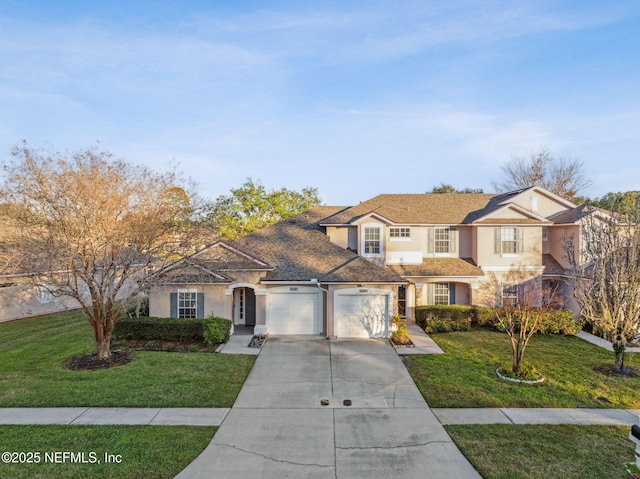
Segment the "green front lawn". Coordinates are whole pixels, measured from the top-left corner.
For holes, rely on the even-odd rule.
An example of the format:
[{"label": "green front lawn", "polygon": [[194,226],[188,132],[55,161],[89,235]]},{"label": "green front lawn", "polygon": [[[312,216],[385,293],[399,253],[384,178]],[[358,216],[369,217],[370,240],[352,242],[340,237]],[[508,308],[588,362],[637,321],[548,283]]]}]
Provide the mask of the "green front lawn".
[{"label": "green front lawn", "polygon": [[92,329],[81,312],[68,312],[48,316],[0,324],[0,407],[61,407],[65,406],[124,407],[231,407],[237,396],[255,360],[254,356],[204,353],[132,352],[134,360],[126,365],[99,371],[71,371],[64,366],[70,357],[94,352],[96,348]]},{"label": "green front lawn", "polygon": [[[545,378],[545,382],[539,385],[519,385],[502,381],[496,377],[495,371],[501,364],[510,365],[511,359],[510,343],[506,334],[487,331],[472,331],[430,335],[447,354],[441,355],[411,356],[405,362],[410,373],[430,407],[490,407],[623,408],[640,409],[640,377],[631,378],[606,376],[594,371],[594,366],[613,364],[613,354],[573,336],[537,336],[532,339],[525,354],[525,360],[532,363]],[[636,355],[627,358],[627,365],[640,369],[640,357]]]},{"label": "green front lawn", "polygon": [[630,478],[625,469],[625,464],[634,462],[634,445],[628,438],[629,427],[613,426],[531,425],[458,425],[446,426],[446,430],[463,453],[480,473],[484,479],[542,479],[599,479]]},{"label": "green front lawn", "polygon": [[[172,478],[188,465],[208,445],[215,433],[217,427],[145,426],[0,426],[0,453],[13,452],[34,453],[29,456],[23,456],[22,460],[31,459],[31,463],[6,463],[0,460],[0,477],[20,479],[43,478],[82,479],[91,477],[133,479],[149,479]],[[75,457],[63,456],[64,452],[75,453]],[[106,462],[105,453],[110,462]]]}]

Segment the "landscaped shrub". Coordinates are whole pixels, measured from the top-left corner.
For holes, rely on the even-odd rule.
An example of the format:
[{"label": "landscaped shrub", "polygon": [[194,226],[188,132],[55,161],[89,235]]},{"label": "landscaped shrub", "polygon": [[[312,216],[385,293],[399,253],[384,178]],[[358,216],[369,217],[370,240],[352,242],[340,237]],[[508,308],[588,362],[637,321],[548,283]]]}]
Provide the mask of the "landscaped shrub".
[{"label": "landscaped shrub", "polygon": [[396,345],[407,346],[413,344],[409,336],[407,328],[405,324],[399,324],[396,330],[391,335],[391,341]]},{"label": "landscaped shrub", "polygon": [[463,318],[455,320],[434,318],[434,319],[427,319],[427,327],[425,328],[425,332],[430,333],[444,333],[458,331],[469,331],[472,329],[471,324],[471,318]]},{"label": "landscaped shrub", "polygon": [[[416,323],[428,333],[437,333],[459,331],[469,331],[473,321],[480,326],[501,330],[501,326],[496,313],[490,308],[459,305],[435,305],[433,306],[418,306],[415,310]],[[581,328],[580,324],[573,319],[573,311],[566,309],[548,309],[543,312],[542,326],[539,332],[543,334],[555,334],[572,335],[577,333]]]},{"label": "landscaped shrub", "polygon": [[232,321],[224,318],[213,316],[209,316],[204,320],[206,325],[204,332],[204,340],[208,345],[224,343],[229,339]]},{"label": "landscaped shrub", "polygon": [[149,340],[178,342],[205,341],[208,345],[226,342],[229,338],[231,325],[231,321],[221,318],[211,316],[205,319],[169,318],[161,318],[149,317],[133,318],[123,317],[117,323],[113,333],[114,339],[131,340]]},{"label": "landscaped shrub", "polygon": [[183,341],[203,341],[204,323],[202,319],[187,319],[165,318],[148,317],[134,318],[123,317],[117,323],[114,329],[113,334],[114,338],[129,340],[153,340],[174,341],[178,342]]},{"label": "landscaped shrub", "polygon": [[545,315],[543,319],[543,324],[540,331],[543,334],[551,334],[574,335],[581,330],[581,325],[575,321],[573,311],[566,309],[562,309],[558,310],[549,310]]}]

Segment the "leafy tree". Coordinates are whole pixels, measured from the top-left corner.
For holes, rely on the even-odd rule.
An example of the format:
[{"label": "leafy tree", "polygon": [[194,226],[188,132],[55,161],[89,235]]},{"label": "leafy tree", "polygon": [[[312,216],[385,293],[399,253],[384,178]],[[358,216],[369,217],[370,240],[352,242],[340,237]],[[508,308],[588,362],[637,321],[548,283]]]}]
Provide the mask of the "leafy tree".
[{"label": "leafy tree", "polygon": [[54,296],[69,296],[79,303],[94,330],[99,359],[109,358],[111,333],[126,304],[150,286],[153,277],[146,274],[151,266],[176,258],[181,252],[185,230],[184,220],[192,211],[194,197],[173,173],[160,174],[143,167],[134,166],[113,158],[109,152],[89,149],[68,155],[44,155],[28,147],[26,143],[12,151],[12,158],[1,165],[4,175],[0,184],[0,203],[13,206],[0,210],[0,221],[7,227],[4,231],[18,267],[29,274],[33,286]]},{"label": "leafy tree", "polygon": [[595,210],[583,219],[581,242],[575,237],[565,237],[564,248],[565,255],[570,265],[572,287],[583,317],[593,325],[595,331],[601,333],[605,339],[611,341],[615,356],[615,370],[624,371],[625,350],[628,344],[632,343],[640,331],[640,227],[640,212],[637,207],[622,215],[614,211],[607,215]]},{"label": "leafy tree", "polygon": [[514,157],[508,162],[500,166],[504,177],[500,180],[492,182],[493,187],[499,192],[504,192],[521,189],[525,189],[534,186],[540,186],[557,195],[571,201],[575,200],[580,192],[592,183],[584,174],[584,162],[577,160],[569,160],[562,158],[554,158],[546,148],[536,154],[532,154],[528,159],[520,157]]},{"label": "leafy tree", "polygon": [[267,191],[263,185],[248,178],[242,186],[231,190],[231,194],[219,196],[209,208],[209,212],[205,222],[220,234],[223,238],[234,239],[273,224],[288,217],[295,215],[321,203],[317,188],[304,188],[299,192],[285,188]]},{"label": "leafy tree", "polygon": [[493,310],[493,315],[498,324],[498,329],[505,332],[509,337],[512,353],[512,371],[517,376],[521,376],[527,373],[523,369],[525,352],[531,338],[542,330],[551,310],[559,305],[559,297],[557,291],[542,281],[540,276],[521,268],[510,271],[500,279],[492,273],[489,280],[483,284],[481,291],[483,303]]},{"label": "leafy tree", "polygon": [[610,192],[599,198],[588,201],[588,204],[599,207],[599,208],[621,214],[630,214],[640,206],[640,191],[628,191],[626,192]]},{"label": "leafy tree", "polygon": [[443,194],[447,193],[462,194],[482,194],[484,190],[480,189],[476,189],[468,188],[459,189],[450,184],[447,184],[441,181],[440,185],[434,186],[430,192],[432,194]]}]

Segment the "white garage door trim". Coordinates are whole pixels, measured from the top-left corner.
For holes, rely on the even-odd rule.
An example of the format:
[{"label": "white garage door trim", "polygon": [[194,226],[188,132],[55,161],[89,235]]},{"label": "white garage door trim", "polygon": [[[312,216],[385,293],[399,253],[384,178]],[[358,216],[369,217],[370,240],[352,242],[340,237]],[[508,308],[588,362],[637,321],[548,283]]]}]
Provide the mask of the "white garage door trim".
[{"label": "white garage door trim", "polygon": [[317,288],[307,287],[295,287],[281,287],[269,289],[267,295],[267,308],[266,321],[267,331],[271,334],[281,335],[292,334],[320,334],[322,327],[322,300],[321,293]]},{"label": "white garage door trim", "polygon": [[334,333],[336,337],[381,338],[388,338],[390,330],[390,320],[392,300],[392,291],[378,288],[351,288],[334,291]]}]

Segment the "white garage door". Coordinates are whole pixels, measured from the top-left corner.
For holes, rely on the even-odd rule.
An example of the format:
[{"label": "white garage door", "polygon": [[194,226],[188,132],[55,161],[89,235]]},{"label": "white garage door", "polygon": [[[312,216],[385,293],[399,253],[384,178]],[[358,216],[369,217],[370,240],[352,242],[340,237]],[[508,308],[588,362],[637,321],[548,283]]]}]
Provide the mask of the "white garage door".
[{"label": "white garage door", "polygon": [[288,292],[268,292],[267,321],[267,329],[270,334],[282,335],[291,334],[316,334],[320,332],[320,296],[316,291],[312,292],[286,291]]},{"label": "white garage door", "polygon": [[346,338],[385,338],[389,335],[390,305],[390,291],[375,289],[349,289],[336,291],[334,298],[334,324],[336,336]]}]

